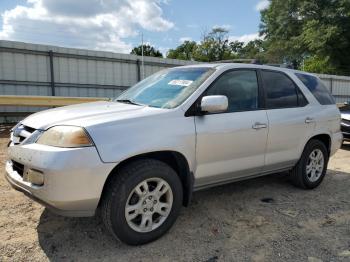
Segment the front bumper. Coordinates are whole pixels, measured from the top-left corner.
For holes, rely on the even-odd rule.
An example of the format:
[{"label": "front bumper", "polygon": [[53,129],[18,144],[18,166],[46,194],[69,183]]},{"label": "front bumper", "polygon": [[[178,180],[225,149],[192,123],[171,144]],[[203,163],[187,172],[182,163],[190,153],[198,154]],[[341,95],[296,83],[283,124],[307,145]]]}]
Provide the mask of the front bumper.
[{"label": "front bumper", "polygon": [[[36,144],[30,144],[28,145],[10,145],[8,149],[8,155],[11,160],[7,161],[6,166],[6,177],[10,184],[16,189],[24,193],[31,198],[47,207],[57,214],[68,216],[93,216],[99,202],[105,181],[115,165],[115,163],[102,163],[95,147],[75,148],[60,148]],[[41,187],[25,181],[22,176],[13,165],[13,161],[22,164],[24,168],[28,168],[41,171],[44,175],[44,183]]]}]

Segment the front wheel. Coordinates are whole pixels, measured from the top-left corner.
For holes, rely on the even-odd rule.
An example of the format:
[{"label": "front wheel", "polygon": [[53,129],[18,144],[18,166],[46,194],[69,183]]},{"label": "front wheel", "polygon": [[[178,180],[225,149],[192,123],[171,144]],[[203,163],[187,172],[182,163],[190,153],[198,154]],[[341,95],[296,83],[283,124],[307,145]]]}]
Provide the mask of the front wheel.
[{"label": "front wheel", "polygon": [[116,237],[127,244],[134,245],[142,244],[150,242],[160,237],[168,231],[175,221],[181,208],[183,195],[181,182],[176,172],[165,163],[151,159],[142,159],[133,162],[121,168],[112,178],[109,182],[101,207],[102,218],[108,230]]},{"label": "front wheel", "polygon": [[299,187],[306,189],[312,189],[318,186],[322,181],[326,173],[328,162],[329,156],[328,151],[325,145],[321,141],[317,140],[312,140],[307,143],[300,159],[296,165],[291,172],[291,179],[293,184]]}]

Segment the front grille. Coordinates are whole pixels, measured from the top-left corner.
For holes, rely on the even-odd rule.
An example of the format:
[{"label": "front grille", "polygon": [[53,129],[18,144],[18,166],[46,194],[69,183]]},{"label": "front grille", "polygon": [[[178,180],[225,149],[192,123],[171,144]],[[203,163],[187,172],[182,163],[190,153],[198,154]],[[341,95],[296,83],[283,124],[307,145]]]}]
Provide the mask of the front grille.
[{"label": "front grille", "polygon": [[32,135],[32,134],[36,129],[23,125],[19,125],[16,129],[12,130],[13,142],[16,145],[21,143],[26,139]]},{"label": "front grille", "polygon": [[24,165],[17,162],[13,160],[11,160],[12,162],[13,170],[17,172],[21,177],[23,177],[24,169]]},{"label": "front grille", "polygon": [[36,129],[34,128],[28,127],[30,126],[25,126],[23,125],[25,130],[29,132],[29,133],[33,133]]}]

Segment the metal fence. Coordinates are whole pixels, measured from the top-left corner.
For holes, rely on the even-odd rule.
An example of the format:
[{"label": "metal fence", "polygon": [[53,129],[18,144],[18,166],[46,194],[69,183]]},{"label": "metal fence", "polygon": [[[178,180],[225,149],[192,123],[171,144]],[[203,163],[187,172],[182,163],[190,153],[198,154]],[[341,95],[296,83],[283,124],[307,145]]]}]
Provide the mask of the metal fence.
[{"label": "metal fence", "polygon": [[[141,64],[141,57],[133,55],[59,47],[0,40],[0,95],[21,95],[81,97],[116,97],[119,93],[140,80],[143,76],[147,76],[164,68],[197,63],[192,61],[187,61],[148,57],[144,57],[144,68]],[[350,77],[327,75],[319,75],[336,99],[337,103],[345,102],[350,100]],[[44,108],[17,106],[0,106],[0,123],[16,121],[20,117]]]},{"label": "metal fence", "polygon": [[[189,64],[193,64],[196,62],[178,60],[149,57],[144,57],[144,66],[142,67],[141,57],[134,55],[59,47],[0,40],[0,95],[26,95],[45,96],[88,97],[115,97],[124,90],[142,79],[162,69],[177,66]],[[34,107],[1,106],[0,109],[0,123],[15,121],[21,116],[43,109]]]},{"label": "metal fence", "polygon": [[328,75],[322,74],[318,74],[318,75],[323,81],[327,87],[334,97],[337,103],[342,103],[350,101],[350,77],[344,76]]}]

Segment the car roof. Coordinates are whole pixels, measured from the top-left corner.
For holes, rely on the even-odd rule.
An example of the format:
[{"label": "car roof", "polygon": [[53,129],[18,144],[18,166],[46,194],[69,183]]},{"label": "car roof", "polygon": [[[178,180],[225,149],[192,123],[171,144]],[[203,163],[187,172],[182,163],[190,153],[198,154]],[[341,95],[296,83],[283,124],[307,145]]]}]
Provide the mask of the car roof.
[{"label": "car roof", "polygon": [[252,64],[240,63],[198,63],[198,64],[182,66],[179,68],[195,68],[202,67],[218,69],[224,69],[245,68],[264,69],[271,70],[284,72],[295,73],[300,73],[308,75],[314,75],[307,72],[292,69],[280,67],[265,65]]}]

